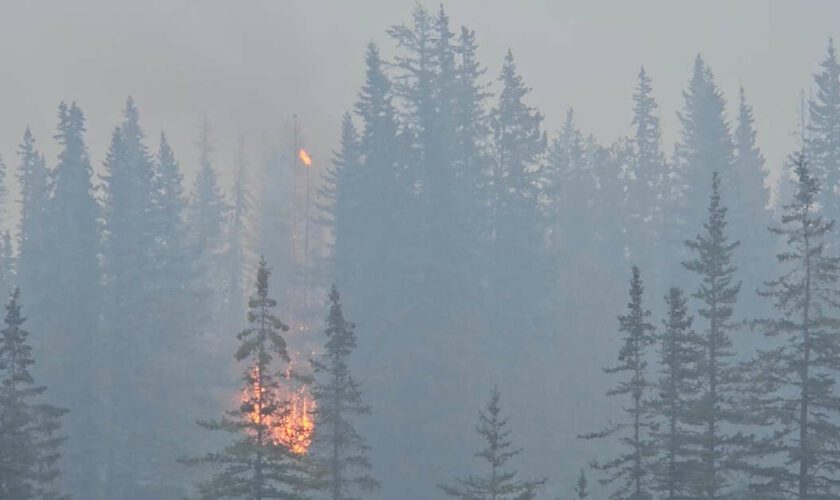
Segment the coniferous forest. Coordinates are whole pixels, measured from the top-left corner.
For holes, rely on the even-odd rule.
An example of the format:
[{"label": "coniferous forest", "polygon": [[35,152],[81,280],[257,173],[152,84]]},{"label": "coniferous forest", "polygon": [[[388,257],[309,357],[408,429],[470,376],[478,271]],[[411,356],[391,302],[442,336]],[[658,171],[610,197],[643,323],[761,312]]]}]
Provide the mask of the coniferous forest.
[{"label": "coniferous forest", "polygon": [[[819,54],[798,54],[816,61],[802,94],[777,97],[800,103],[789,123],[761,123],[795,132],[785,159],[778,166],[766,161],[748,86],[726,93],[703,54],[684,61],[680,109],[660,109],[657,76],[640,56],[634,85],[611,119],[626,124],[624,137],[607,142],[582,128],[573,109],[538,109],[515,45],[487,60],[482,34],[451,20],[445,4],[408,3],[401,22],[384,26],[354,60],[364,78],[335,130],[331,157],[314,155],[298,115],[271,148],[255,147],[248,137],[218,137],[210,119],[195,128],[189,154],[144,123],[143,102],[127,95],[102,151],[91,151],[84,101],[56,98],[51,130],[21,127],[15,150],[0,160],[0,287],[5,295],[0,338],[0,500],[173,500],[177,499],[398,500],[827,500],[840,498],[840,221],[840,57],[829,32]],[[659,118],[676,113],[672,134]],[[218,153],[220,143],[230,143],[231,158]]]}]

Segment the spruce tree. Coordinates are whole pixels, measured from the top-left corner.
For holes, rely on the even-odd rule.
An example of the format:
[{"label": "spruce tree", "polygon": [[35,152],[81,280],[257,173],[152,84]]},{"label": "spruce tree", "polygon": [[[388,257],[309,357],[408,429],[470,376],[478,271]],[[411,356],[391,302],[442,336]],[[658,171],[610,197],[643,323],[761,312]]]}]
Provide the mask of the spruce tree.
[{"label": "spruce tree", "polygon": [[583,469],[581,469],[576,483],[574,489],[577,499],[575,500],[584,500],[589,497],[588,484],[588,480],[585,473]]},{"label": "spruce tree", "polygon": [[40,298],[47,287],[47,279],[43,272],[42,263],[48,250],[44,245],[47,230],[46,212],[49,195],[50,174],[43,156],[36,150],[34,137],[28,127],[18,148],[19,163],[18,172],[18,180],[20,184],[20,219],[17,238],[19,246],[17,271],[19,284],[26,290],[30,290],[30,302],[36,310],[40,309]]},{"label": "spruce tree", "polygon": [[[99,334],[99,317],[102,311],[101,276],[98,258],[100,254],[100,208],[94,196],[92,177],[93,173],[84,140],[85,122],[83,113],[77,105],[60,103],[57,138],[60,149],[58,164],[52,172],[52,195],[48,200],[45,212],[43,260],[36,261],[49,285],[39,290],[38,309],[46,312],[30,321],[34,331],[44,331],[43,352],[51,361],[43,369],[45,379],[55,392],[55,403],[70,410],[66,420],[67,433],[73,436],[66,449],[68,490],[80,498],[115,498],[106,492],[100,478],[109,478],[114,465],[108,462],[103,434],[106,430],[106,409],[103,405],[102,395],[105,391],[102,368],[105,357],[105,347]],[[67,373],[74,373],[71,381]]]},{"label": "spruce tree", "polygon": [[[667,173],[665,159],[661,149],[661,135],[657,104],[653,96],[653,87],[651,79],[642,66],[638,75],[638,82],[633,97],[634,106],[632,124],[634,128],[633,142],[634,154],[630,173],[632,177],[628,179],[627,198],[629,212],[628,217],[634,228],[638,228],[646,236],[645,240],[652,243],[658,240],[655,236],[651,241],[650,234],[656,235],[661,230],[659,226],[662,215],[663,190],[665,186]],[[644,249],[637,248],[634,257],[645,255]],[[643,242],[634,242],[637,247]]]},{"label": "spruce tree", "polygon": [[363,401],[360,383],[350,374],[349,358],[356,346],[355,325],[345,319],[338,291],[333,285],[329,295],[330,309],[326,321],[325,333],[327,337],[324,352],[318,360],[312,360],[315,382],[312,388],[312,393],[316,400],[316,431],[312,446],[318,462],[324,470],[325,493],[330,500],[350,500],[362,498],[369,492],[378,488],[379,483],[371,474],[372,467],[367,455],[369,450],[354,424],[355,417],[370,414],[370,407]]},{"label": "spruce tree", "polygon": [[213,467],[212,476],[198,485],[198,497],[203,499],[222,498],[257,500],[273,498],[300,500],[310,498],[307,491],[318,486],[316,472],[307,458],[296,454],[284,443],[276,438],[276,433],[286,422],[290,415],[289,402],[281,397],[279,390],[282,379],[289,369],[290,360],[286,343],[281,332],[288,330],[288,326],[273,313],[278,303],[269,295],[269,280],[271,272],[266,261],[261,259],[257,273],[255,294],[249,299],[248,326],[236,336],[240,343],[235,354],[236,361],[246,363],[242,378],[244,383],[242,403],[219,420],[198,422],[204,429],[229,433],[233,442],[220,451],[208,453],[202,457],[186,460],[189,465],[207,464]]},{"label": "spruce tree", "polygon": [[514,326],[526,334],[535,328],[534,322],[539,316],[537,307],[545,300],[548,285],[546,277],[540,270],[545,259],[534,169],[541,159],[546,146],[546,136],[541,130],[543,116],[535,109],[525,103],[524,99],[531,92],[517,72],[512,53],[509,49],[505,58],[499,80],[502,86],[497,106],[492,112],[493,153],[494,159],[491,178],[492,193],[490,201],[492,241],[491,245],[490,288],[493,294],[491,299],[494,322],[503,332]]},{"label": "spruce tree", "polygon": [[210,137],[209,123],[204,122],[199,139],[200,158],[198,174],[195,179],[188,214],[188,220],[190,231],[190,245],[196,256],[198,278],[203,288],[210,290],[220,289],[224,281],[221,270],[221,262],[224,249],[224,229],[229,213],[229,207],[221,190],[211,157],[213,148]]},{"label": "spruce tree", "polygon": [[232,192],[232,198],[230,220],[228,224],[227,238],[228,246],[224,255],[226,270],[225,284],[226,302],[229,318],[237,317],[244,308],[246,289],[245,278],[249,265],[253,266],[254,262],[250,255],[252,235],[250,229],[248,217],[253,206],[253,200],[251,195],[247,170],[248,162],[245,151],[244,142],[240,137],[239,145],[235,161],[236,171],[236,176]]},{"label": "spruce tree", "polygon": [[698,313],[707,323],[702,345],[704,352],[700,367],[702,384],[701,395],[692,411],[698,424],[703,427],[699,437],[700,472],[692,483],[694,493],[706,499],[719,498],[730,486],[733,450],[744,444],[741,436],[734,433],[731,426],[739,424],[738,395],[742,388],[741,379],[734,357],[730,333],[734,327],[732,318],[741,284],[734,281],[737,268],[732,262],[733,254],[739,243],[730,241],[727,234],[727,210],[721,203],[721,179],[716,171],[712,176],[712,191],[703,233],[685,243],[695,258],[683,263],[686,269],[696,274],[700,283],[692,296],[700,302]]},{"label": "spruce tree", "polygon": [[820,64],[820,69],[814,76],[815,92],[808,105],[807,144],[807,154],[811,174],[821,186],[819,202],[823,205],[825,216],[830,220],[838,220],[840,216],[840,199],[837,195],[840,184],[840,64],[834,45],[833,39],[829,38],[826,53]]},{"label": "spruce tree", "polygon": [[619,330],[624,336],[618,357],[619,364],[605,369],[608,374],[627,374],[627,378],[621,381],[606,394],[610,396],[621,396],[630,398],[624,412],[628,418],[599,432],[580,436],[585,439],[596,439],[616,436],[624,451],[611,460],[592,463],[594,468],[603,472],[605,476],[600,482],[605,485],[618,482],[616,489],[609,495],[610,499],[651,500],[651,463],[655,449],[650,435],[655,426],[647,412],[646,403],[651,386],[646,373],[647,365],[646,356],[648,347],[655,342],[654,327],[648,320],[651,313],[642,306],[644,289],[638,268],[634,266],[632,270],[627,314],[619,316]]},{"label": "spruce tree", "polygon": [[[671,186],[673,203],[670,208],[676,228],[668,230],[670,234],[683,235],[682,239],[693,237],[690,227],[695,214],[702,213],[706,207],[706,201],[697,187],[705,185],[713,170],[717,170],[724,180],[727,189],[735,185],[732,181],[733,147],[728,123],[726,119],[725,101],[715,82],[711,71],[699,54],[694,61],[693,74],[687,89],[683,92],[684,108],[678,115],[682,127],[680,140],[675,150],[676,170],[673,175],[678,178]],[[675,244],[674,251],[680,250]]]},{"label": "spruce tree", "polygon": [[533,500],[546,479],[530,480],[517,479],[518,473],[509,468],[508,461],[523,452],[521,448],[515,448],[509,438],[511,432],[508,428],[508,418],[502,415],[499,403],[501,394],[495,386],[485,410],[479,413],[479,423],[476,430],[486,443],[485,447],[476,453],[476,457],[484,461],[487,468],[482,475],[471,475],[464,478],[456,478],[452,484],[438,486],[447,496],[462,500]]},{"label": "spruce tree", "polygon": [[[732,231],[737,234],[742,242],[734,261],[747,284],[758,286],[761,280],[773,267],[774,263],[767,249],[776,247],[777,242],[773,234],[766,230],[772,223],[772,214],[770,206],[770,191],[766,185],[767,175],[764,158],[757,144],[752,107],[747,101],[742,87],[740,93],[738,119],[733,135],[735,150],[733,173],[732,206],[739,209],[730,211],[729,218]],[[746,294],[744,306],[752,310],[757,305],[758,297],[753,294]]]},{"label": "spruce tree", "polygon": [[838,451],[840,444],[840,400],[837,395],[836,379],[840,371],[840,359],[837,352],[837,326],[840,320],[836,315],[837,281],[840,276],[840,258],[830,254],[828,237],[835,223],[821,215],[819,201],[820,184],[801,154],[792,161],[797,181],[795,196],[785,204],[781,222],[770,230],[783,237],[786,245],[778,254],[781,272],[778,278],[767,282],[760,294],[772,302],[778,313],[776,318],[758,320],[754,323],[768,338],[768,346],[759,351],[752,365],[754,372],[751,412],[765,427],[756,435],[751,451],[752,490],[759,498],[791,498],[799,500],[838,497],[840,490],[836,478],[840,471]]},{"label": "spruce tree", "polygon": [[35,361],[28,338],[30,333],[22,327],[25,320],[21,315],[19,293],[16,288],[6,306],[5,327],[0,333],[0,498],[17,500],[40,499],[58,500],[68,498],[58,490],[56,483],[61,473],[59,467],[60,449],[64,439],[60,434],[60,419],[67,411],[42,401],[46,387],[37,385],[30,369]]},{"label": "spruce tree", "polygon": [[0,239],[0,292],[5,291],[11,291],[17,281],[16,260],[11,234],[7,229]]},{"label": "spruce tree", "polygon": [[325,170],[322,187],[319,191],[320,222],[331,229],[333,240],[330,258],[330,273],[339,284],[351,281],[357,274],[356,267],[358,256],[353,254],[361,249],[361,242],[355,240],[361,235],[353,229],[353,224],[361,220],[359,212],[362,202],[359,191],[361,187],[358,183],[360,173],[359,137],[351,115],[346,112],[342,119],[340,145],[338,150],[334,154],[332,164]]},{"label": "spruce tree", "polygon": [[651,402],[650,410],[657,419],[657,426],[654,432],[657,452],[656,464],[653,468],[655,479],[654,487],[666,500],[676,500],[691,496],[689,485],[698,466],[694,445],[698,438],[692,415],[692,407],[695,403],[701,389],[699,372],[703,355],[702,340],[692,329],[693,318],[689,315],[686,296],[680,288],[672,287],[666,296],[666,317],[663,321],[663,330],[659,337],[660,376],[657,385],[657,397]]}]

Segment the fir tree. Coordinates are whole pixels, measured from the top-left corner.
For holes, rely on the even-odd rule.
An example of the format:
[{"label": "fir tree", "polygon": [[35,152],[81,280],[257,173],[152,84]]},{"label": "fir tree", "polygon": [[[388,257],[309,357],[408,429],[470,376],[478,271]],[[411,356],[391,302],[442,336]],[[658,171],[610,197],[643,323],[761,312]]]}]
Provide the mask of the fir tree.
[{"label": "fir tree", "polygon": [[605,462],[594,462],[592,467],[605,473],[602,484],[619,483],[609,499],[651,500],[650,464],[655,449],[649,435],[654,428],[645,407],[646,398],[651,389],[646,372],[646,350],[654,341],[654,326],[647,321],[651,313],[643,308],[644,289],[638,268],[633,266],[630,287],[630,297],[627,314],[619,317],[619,331],[625,335],[618,357],[619,365],[604,369],[607,374],[628,374],[627,379],[621,381],[607,395],[629,397],[631,403],[624,410],[628,417],[626,422],[615,424],[602,431],[581,436],[585,439],[604,438],[615,435],[619,437],[619,441],[626,450],[615,458]]},{"label": "fir tree", "polygon": [[693,318],[688,314],[686,297],[681,289],[672,286],[665,298],[667,315],[663,322],[663,332],[659,337],[660,375],[657,387],[657,397],[651,402],[651,410],[659,421],[654,434],[658,453],[657,462],[653,470],[656,478],[655,489],[662,494],[662,499],[675,500],[691,496],[689,485],[698,464],[693,446],[697,441],[697,433],[693,426],[692,407],[700,391],[699,370],[703,355],[702,340],[692,329]]},{"label": "fir tree", "polygon": [[212,498],[261,499],[278,498],[296,500],[309,498],[307,490],[318,486],[314,470],[306,457],[295,454],[286,444],[276,438],[275,434],[290,415],[289,403],[279,395],[281,377],[287,372],[290,359],[282,332],[288,330],[288,326],[273,313],[278,303],[269,296],[269,280],[271,272],[265,260],[261,259],[258,269],[255,294],[249,299],[248,327],[237,335],[240,344],[235,354],[236,360],[247,364],[243,374],[243,398],[240,406],[230,411],[219,421],[200,421],[200,425],[208,430],[225,432],[232,435],[233,442],[220,451],[185,461],[190,464],[205,464],[213,466],[214,471],[211,477],[198,485],[199,498]]},{"label": "fir tree", "polygon": [[327,337],[324,352],[320,359],[311,361],[316,381],[311,390],[317,401],[316,418],[316,433],[312,445],[325,472],[325,492],[330,500],[349,500],[362,498],[359,494],[377,489],[379,484],[371,474],[371,466],[367,456],[368,450],[363,438],[356,430],[353,421],[355,417],[370,414],[370,407],[363,401],[360,384],[350,373],[349,358],[356,346],[355,325],[345,320],[337,288],[333,287],[329,295],[330,309],[327,317],[325,333]]},{"label": "fir tree", "polygon": [[28,340],[29,332],[21,327],[25,320],[21,315],[19,292],[15,290],[6,306],[5,327],[0,333],[0,416],[0,497],[17,500],[40,499],[61,499],[68,498],[59,492],[55,483],[61,474],[58,466],[61,445],[65,439],[59,435],[61,417],[67,412],[42,401],[46,387],[36,385],[30,370],[35,361]]},{"label": "fir tree", "polygon": [[545,479],[533,480],[523,480],[517,479],[518,472],[509,469],[508,462],[523,451],[519,448],[515,448],[509,438],[511,432],[508,428],[508,418],[502,415],[499,403],[500,395],[498,388],[494,387],[485,410],[479,413],[479,423],[476,430],[486,443],[486,447],[474,455],[485,462],[488,469],[481,475],[472,475],[462,479],[456,478],[452,484],[438,486],[448,496],[462,500],[533,500],[541,486],[545,483]]},{"label": "fir tree", "polygon": [[754,371],[753,405],[748,408],[765,427],[766,432],[758,433],[750,453],[753,460],[748,470],[753,476],[752,490],[761,498],[793,498],[799,500],[836,497],[840,492],[836,478],[840,471],[838,410],[840,406],[835,381],[840,369],[840,359],[837,354],[837,326],[840,321],[833,313],[837,303],[837,281],[840,276],[840,258],[829,254],[827,237],[835,224],[820,213],[819,200],[820,185],[801,155],[792,161],[797,183],[795,196],[785,204],[780,224],[770,229],[786,239],[786,247],[777,255],[782,268],[780,277],[766,283],[760,294],[773,302],[780,317],[754,322],[770,340],[770,345],[760,351],[752,364]]}]

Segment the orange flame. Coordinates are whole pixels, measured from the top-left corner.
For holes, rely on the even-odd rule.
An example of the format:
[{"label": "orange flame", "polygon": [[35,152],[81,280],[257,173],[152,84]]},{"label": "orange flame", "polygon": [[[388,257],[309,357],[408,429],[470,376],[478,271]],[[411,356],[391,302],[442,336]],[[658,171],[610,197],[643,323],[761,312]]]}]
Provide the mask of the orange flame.
[{"label": "orange flame", "polygon": [[304,165],[304,166],[309,167],[312,165],[312,160],[310,156],[306,150],[302,148],[298,151],[298,156],[300,160]]},{"label": "orange flame", "polygon": [[[287,410],[283,415],[271,417],[262,417],[262,422],[271,432],[274,443],[283,445],[292,452],[299,455],[306,454],[310,446],[315,425],[312,415],[316,405],[305,387],[301,387],[298,391],[281,390],[280,399],[288,404]],[[256,396],[260,395],[263,390],[255,376],[252,390],[245,390],[242,396],[242,401],[247,401]],[[248,413],[249,420],[253,423],[259,423],[261,419],[258,408],[254,408]]]}]

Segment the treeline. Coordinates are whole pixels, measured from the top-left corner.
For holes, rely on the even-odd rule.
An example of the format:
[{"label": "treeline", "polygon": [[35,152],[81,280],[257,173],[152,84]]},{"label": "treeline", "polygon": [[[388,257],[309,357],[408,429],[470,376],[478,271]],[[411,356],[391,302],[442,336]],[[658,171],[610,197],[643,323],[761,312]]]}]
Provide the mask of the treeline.
[{"label": "treeline", "polygon": [[[181,498],[196,481],[206,496],[254,494],[236,464],[265,464],[259,475],[291,474],[283,484],[303,496],[326,485],[323,469],[261,436],[269,423],[250,419],[255,407],[274,423],[283,421],[285,403],[254,389],[254,366],[271,365],[258,387],[270,387],[283,370],[349,379],[345,394],[359,392],[354,373],[376,411],[352,435],[380,480],[384,498],[426,499],[437,482],[443,495],[484,498],[495,486],[526,498],[556,489],[566,496],[576,480],[581,499],[590,486],[578,470],[584,457],[593,457],[616,498],[712,498],[749,492],[760,498],[807,498],[836,495],[834,375],[838,348],[834,310],[835,263],[831,221],[840,217],[840,66],[832,42],[814,78],[815,92],[803,114],[801,148],[779,185],[774,206],[746,92],[739,91],[734,123],[708,64],[697,56],[684,93],[679,140],[669,155],[663,147],[652,76],[641,68],[626,115],[630,136],[605,146],[578,128],[571,109],[561,129],[550,135],[509,50],[498,76],[488,74],[477,56],[478,38],[470,28],[453,29],[446,12],[416,6],[409,21],[386,31],[393,50],[370,44],[364,54],[365,80],[355,105],[341,122],[341,142],[314,195],[310,222],[323,237],[300,255],[295,152],[272,155],[252,186],[243,147],[233,163],[236,181],[227,194],[220,185],[208,130],[202,131],[199,169],[191,190],[186,188],[175,153],[162,133],[152,149],[130,98],[111,140],[100,177],[95,175],[84,141],[85,118],[76,103],[58,106],[58,159],[49,166],[28,129],[18,150],[21,221],[0,240],[0,286],[23,290],[32,337],[9,332],[9,342],[30,342],[37,358],[33,378],[48,385],[50,430],[61,416],[65,436],[63,489],[81,499]],[[343,311],[360,325],[365,347],[349,358],[320,359],[310,366],[282,345],[303,334],[313,345],[324,296],[333,309],[324,324],[342,357],[353,343]],[[505,462],[519,449],[510,444],[498,393],[513,405],[529,454],[519,457],[529,480],[511,476]],[[621,307],[626,270],[634,266],[630,302],[620,321],[620,358],[604,378],[585,370],[616,350],[612,313]],[[220,420],[208,422],[240,392],[227,368],[231,351],[247,365],[243,385],[256,397]],[[500,484],[467,475],[464,447],[482,449],[482,439],[489,447],[479,452]],[[260,284],[249,302],[247,285],[255,273],[268,283],[268,268],[255,259],[264,254],[282,278],[274,287],[277,303]],[[479,399],[498,384],[482,414],[476,442],[465,437]],[[176,465],[186,455],[189,462],[226,463],[204,484],[199,470]],[[209,440],[194,419],[213,429],[234,431],[239,441]],[[595,433],[608,441],[576,440],[577,435],[612,421],[615,425]],[[614,404],[595,396],[615,376]],[[343,310],[328,289],[333,281],[344,295]],[[314,384],[313,397],[330,398],[331,388]],[[558,478],[569,485],[543,484],[542,477]],[[247,311],[251,326],[236,338]],[[378,485],[371,472],[359,484]]]}]

